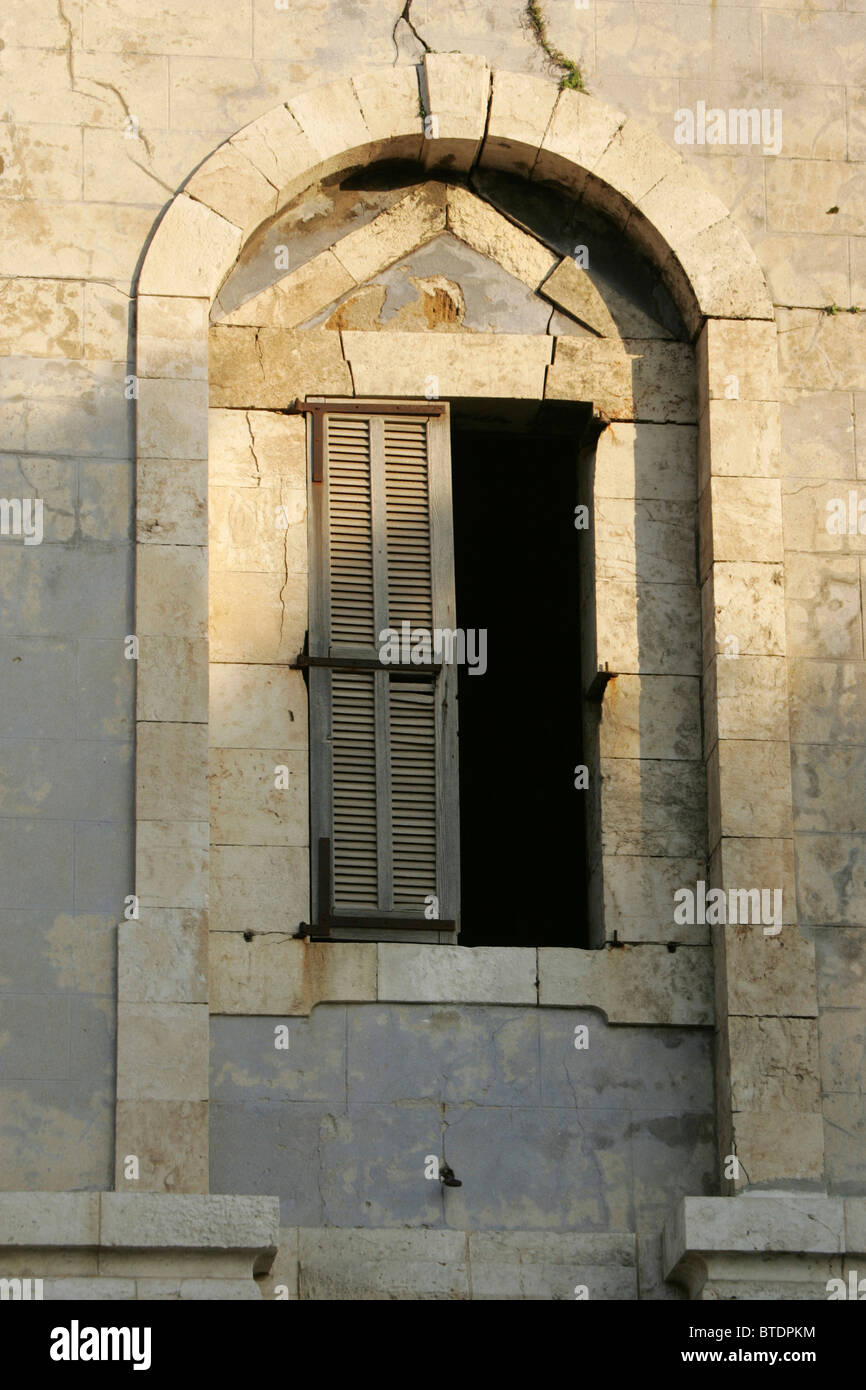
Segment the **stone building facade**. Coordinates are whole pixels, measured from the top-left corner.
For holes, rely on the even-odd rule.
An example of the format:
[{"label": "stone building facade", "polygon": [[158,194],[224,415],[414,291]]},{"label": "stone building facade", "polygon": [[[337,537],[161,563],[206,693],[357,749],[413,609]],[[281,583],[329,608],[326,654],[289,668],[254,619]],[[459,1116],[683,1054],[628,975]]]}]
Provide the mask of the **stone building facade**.
[{"label": "stone building facade", "polygon": [[[0,1034],[2,1275],[43,1278],[48,1298],[817,1298],[866,1257],[866,1168],[863,1101],[866,715],[857,407],[864,381],[862,16],[854,9],[556,0],[539,9],[353,3],[284,8],[270,0],[144,15],[124,0],[84,0],[35,15],[15,2],[3,22],[2,317],[4,444],[0,549]],[[547,750],[580,748],[581,833],[547,865],[514,830],[486,869],[484,921],[398,913],[390,877],[385,915],[339,917],[341,887],[340,795],[320,775],[340,744],[339,667],[322,635],[323,592],[338,573],[320,534],[348,503],[334,491],[342,459],[357,493],[359,437],[375,513],[377,438],[406,478],[412,456],[455,490],[428,503],[436,570],[474,458],[494,459],[473,500],[484,515],[512,458],[520,512],[560,535],[545,471],[559,457],[574,483],[579,650],[533,650],[533,630],[515,631],[507,757],[526,765],[565,666],[580,669],[579,698]],[[545,560],[521,528],[497,543],[478,526],[448,554],[460,571],[480,545],[496,588],[515,570],[530,588]],[[457,864],[456,817],[436,763],[434,899],[451,903],[443,860]],[[419,727],[424,691],[395,672],[384,705]],[[483,837],[460,785],[462,884]],[[398,812],[385,849],[373,844],[380,893],[400,854]],[[537,893],[537,922],[515,929],[517,884]],[[373,789],[393,806],[400,769],[395,755]],[[357,683],[379,681],[344,639]],[[458,747],[443,712],[435,748]]]}]

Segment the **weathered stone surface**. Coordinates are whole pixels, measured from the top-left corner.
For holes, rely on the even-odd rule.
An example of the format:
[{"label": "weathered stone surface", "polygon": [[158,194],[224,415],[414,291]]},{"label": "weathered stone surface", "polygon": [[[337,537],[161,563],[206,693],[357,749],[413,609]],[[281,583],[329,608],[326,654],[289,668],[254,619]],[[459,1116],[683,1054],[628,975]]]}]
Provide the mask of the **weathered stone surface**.
[{"label": "weathered stone surface", "polygon": [[298,1299],[298,1276],[299,1272],[298,1257],[299,1235],[298,1228],[281,1226],[278,1235],[278,1249],[273,1262],[267,1273],[258,1277],[257,1282],[262,1298],[294,1301]]},{"label": "weathered stone surface", "polygon": [[507,951],[484,947],[472,949],[440,945],[432,946],[380,943],[378,947],[378,999],[394,1001],[536,1003],[536,953],[533,949],[518,948]]},{"label": "weathered stone surface", "polygon": [[[320,155],[285,105],[278,105],[261,115],[233,136],[228,146],[222,147],[242,156],[279,192],[278,207],[311,177],[320,160]],[[259,183],[258,190],[263,196],[265,191]]]},{"label": "weathered stone surface", "polygon": [[118,1004],[118,1036],[117,1091],[119,1099],[151,1101],[206,1100],[208,1093],[208,1060],[207,1005],[198,1003],[122,1003]]},{"label": "weathered stone surface", "polygon": [[491,76],[489,67],[483,58],[472,54],[424,52],[424,83],[427,99],[426,108],[436,123],[432,127],[432,138],[425,139],[422,157],[427,168],[441,166],[450,169],[469,169],[476,158],[485,129],[490,97]]},{"label": "weathered stone surface", "polygon": [[866,749],[859,747],[828,748],[825,744],[812,745],[798,745],[792,748],[792,774],[795,830],[802,831],[855,833],[861,827],[864,798],[866,791]]},{"label": "weathered stone surface", "polygon": [[[781,920],[783,924],[795,923],[797,919],[794,871],[794,848],[792,839],[754,838],[739,838],[724,836],[715,848],[709,867],[709,884],[714,887],[752,888],[758,886],[770,889],[780,889],[782,893],[782,911]],[[814,984],[805,975],[802,983],[810,998],[814,990]],[[801,1014],[811,1013],[809,1008],[797,1008],[794,1012]],[[778,940],[778,936],[765,936],[763,941]],[[732,1012],[752,1012],[747,1009],[739,1009]]]},{"label": "weathered stone surface", "polygon": [[327,173],[347,166],[370,144],[370,133],[365,123],[354,87],[349,78],[297,93],[288,104],[289,112],[296,120],[324,163]]},{"label": "weathered stone surface", "polygon": [[223,572],[288,575],[305,574],[307,569],[306,490],[288,487],[281,478],[273,478],[258,488],[241,488],[211,487],[209,493],[210,567],[211,575]]},{"label": "weathered stone surface", "polygon": [[118,998],[120,1002],[143,1003],[207,1003],[207,920],[204,912],[151,909],[143,920],[121,923],[118,928]]},{"label": "weathered stone surface", "polygon": [[544,1005],[590,1006],[601,1010],[609,1023],[707,1025],[713,1022],[712,957],[709,948],[680,946],[673,953],[664,945],[640,944],[596,951],[539,948],[539,1002]]},{"label": "weathered stone surface", "polygon": [[784,569],[779,565],[733,562],[715,564],[701,591],[704,663],[708,665],[715,653],[730,661],[744,655],[764,655],[785,656]]},{"label": "weathered stone surface", "polygon": [[[815,947],[793,927],[783,928],[779,936],[766,936],[752,926],[729,926],[724,929],[728,1007],[731,1014],[763,1018],[777,1016],[793,1025],[803,1023],[818,1012],[815,985]],[[813,1072],[817,1055],[811,1038],[791,1038],[791,1050],[781,1065],[781,1075],[775,1078],[785,1084],[786,1073],[800,1071],[795,1062],[795,1047],[806,1047]],[[764,1034],[759,1032],[757,1037],[742,1033],[739,1038],[740,1047],[747,1055],[749,1046],[754,1042],[759,1073],[752,1081],[761,1084],[764,1073],[772,1070],[761,1044]],[[749,884],[757,883],[758,879],[748,879]],[[757,1108],[753,1100],[747,1108]]]},{"label": "weathered stone surface", "polygon": [[595,580],[616,580],[642,584],[665,583],[689,584],[695,581],[694,539],[696,523],[696,510],[692,502],[595,498],[592,525],[595,533]]},{"label": "weathered stone surface", "polygon": [[640,498],[685,501],[693,499],[697,496],[696,431],[693,426],[647,423],[629,424],[618,422],[602,431],[596,446],[594,497]]},{"label": "weathered stone surface", "polygon": [[0,283],[4,307],[3,321],[0,325],[0,354],[7,355],[25,354],[73,359],[82,357],[82,323],[84,312],[84,287],[80,282],[45,279],[23,279],[5,278]]},{"label": "weathered stone surface", "polygon": [[207,568],[205,547],[157,545],[145,544],[137,547],[137,576],[136,633],[140,636],[156,635],[193,641],[207,638]]},{"label": "weathered stone surface", "polygon": [[697,760],[701,757],[701,738],[699,684],[696,678],[679,677],[623,675],[609,682],[605,689],[599,733],[599,749],[602,758]]},{"label": "weathered stone surface", "polygon": [[210,330],[210,402],[212,406],[284,408],[296,398],[302,399],[309,394],[352,395],[352,379],[342,355],[339,336],[325,329],[291,330],[265,327],[257,329],[216,325]]},{"label": "weathered stone surface", "polygon": [[717,742],[708,763],[709,805],[709,844],[713,849],[721,836],[777,838],[787,838],[792,834],[790,762],[788,744],[768,741],[728,739]]},{"label": "weathered stone surface", "polygon": [[80,1192],[5,1192],[0,1195],[0,1242],[5,1246],[37,1247],[46,1245],[67,1246],[97,1245],[99,1237],[99,1194]]},{"label": "weathered stone surface", "polygon": [[292,662],[301,650],[307,625],[307,600],[306,577],[290,572],[286,580],[281,573],[233,572],[216,572],[211,575],[210,592],[211,661],[216,662],[267,664]]},{"label": "weathered stone surface", "polygon": [[862,834],[812,834],[800,833],[796,842],[800,919],[804,925],[826,925],[857,926],[862,925],[866,902],[866,837]]},{"label": "weathered stone surface", "polygon": [[138,541],[187,546],[204,546],[207,542],[207,464],[203,459],[184,460],[174,459],[140,459],[137,471],[136,537]]},{"label": "weathered stone surface", "polygon": [[207,206],[248,235],[275,213],[277,206],[277,189],[250,161],[239,147],[229,142],[215,151],[193,175],[186,185],[186,192],[193,198]]},{"label": "weathered stone surface", "polygon": [[797,1181],[819,1183],[823,1181],[824,1161],[824,1128],[821,1113],[792,1112],[783,1109],[758,1113],[739,1113],[734,1115],[734,1137],[739,1161],[753,1184],[777,1182],[781,1186]]},{"label": "weathered stone surface", "polygon": [[611,942],[615,931],[620,942],[677,943],[687,945],[703,944],[709,941],[710,928],[705,924],[679,924],[674,921],[675,894],[677,890],[692,885],[705,876],[705,863],[699,858],[683,859],[644,856],[606,855],[602,862],[604,893],[604,916],[606,939]]},{"label": "weathered stone surface", "polygon": [[788,393],[781,405],[781,428],[786,472],[797,477],[828,477],[836,479],[852,479],[855,475],[855,429],[854,402],[851,393],[824,391],[820,393],[821,430],[815,431],[816,394],[810,390]]},{"label": "weathered stone surface", "polygon": [[480,158],[481,165],[502,168],[513,173],[530,174],[559,97],[556,86],[552,81],[496,69],[492,75],[492,94],[486,136]]},{"label": "weathered stone surface", "polygon": [[142,820],[136,824],[136,862],[135,885],[142,907],[205,907],[207,895],[208,822],[167,822]]},{"label": "weathered stone surface", "polygon": [[726,400],[710,400],[701,422],[699,455],[701,492],[707,485],[711,477],[732,476],[771,478],[778,476],[781,470],[780,418],[778,405],[773,403]]},{"label": "weathered stone surface", "polygon": [[149,248],[138,284],[139,294],[210,298],[240,250],[243,235],[242,229],[187,195],[181,195],[171,203]]},{"label": "weathered stone surface", "polygon": [[325,1230],[300,1229],[298,1258],[300,1299],[334,1300],[409,1299],[441,1300],[468,1299],[470,1295],[466,1237],[462,1231],[428,1230],[341,1230],[333,1227]]},{"label": "weathered stone surface", "polygon": [[334,256],[355,283],[361,284],[446,229],[446,190],[443,185],[431,182],[422,185],[392,205],[371,222],[341,238],[333,247]]},{"label": "weathered stone surface", "polygon": [[716,739],[743,739],[758,738],[780,741],[788,738],[788,696],[786,663],[784,658],[744,656],[729,659],[723,656],[715,656],[705,671],[703,684],[705,737],[709,749]]},{"label": "weathered stone surface", "polygon": [[[211,839],[213,844],[244,845],[307,845],[309,836],[307,795],[308,773],[306,750],[289,752],[276,748],[268,750],[234,749],[212,749],[210,756]],[[282,780],[288,780],[288,787],[282,788]]]},{"label": "weathered stone surface", "polygon": [[328,249],[244,303],[241,307],[226,316],[214,315],[217,322],[233,325],[262,325],[290,329],[305,321],[355,285],[355,280],[340,262],[332,250]]},{"label": "weathered stone surface", "polygon": [[557,261],[555,254],[533,237],[529,236],[490,206],[465,188],[455,185],[448,188],[447,213],[448,229],[461,240],[483,255],[499,263],[510,274],[535,290],[546,280]]},{"label": "weathered stone surface", "polygon": [[562,183],[577,197],[585,181],[585,171],[594,167],[625,120],[625,112],[603,105],[582,93],[564,89],[560,94],[551,120],[546,131],[532,175],[534,180]]},{"label": "weathered stone surface", "polygon": [[207,728],[197,724],[143,723],[138,728],[137,769],[137,807],[139,820],[200,820],[207,818],[207,802],[205,784],[207,773]]},{"label": "weathered stone surface", "polygon": [[307,694],[302,673],[271,665],[265,666],[220,664],[210,666],[210,747],[215,748],[257,748],[262,742],[268,746],[307,751]]},{"label": "weathered stone surface", "polygon": [[140,294],[137,300],[137,338],[136,367],[139,377],[194,379],[207,380],[207,299],[185,298]]},{"label": "weathered stone surface", "polygon": [[256,935],[250,942],[245,941],[241,931],[212,932],[210,940],[211,1013],[219,1014],[290,1016],[308,1015],[318,1002],[372,999],[376,999],[376,943],[312,943],[273,933]]},{"label": "weathered stone surface", "polygon": [[101,1193],[101,1242],[105,1247],[151,1249],[179,1247],[189,1250],[273,1251],[278,1233],[278,1204],[274,1197],[206,1194],[173,1197],[155,1194]]},{"label": "weathered stone surface", "polygon": [[587,271],[579,267],[572,258],[564,258],[555,268],[540,287],[539,293],[602,337],[619,337],[618,329],[603,298],[593,283]]},{"label": "weathered stone surface", "polygon": [[309,854],[305,848],[284,846],[272,847],[222,845],[211,850],[211,895],[210,925],[213,932],[232,931],[279,932],[294,931],[309,915]]},{"label": "weathered stone surface", "polygon": [[419,107],[419,70],[411,66],[398,66],[389,70],[359,71],[354,74],[352,80],[366,125],[374,141],[387,141],[387,150],[391,157],[405,156],[414,158],[420,152],[422,145],[422,123]]},{"label": "weathered stone surface", "polygon": [[664,1234],[664,1260],[668,1277],[685,1275],[685,1262],[688,1252],[737,1252],[742,1254],[763,1252],[832,1254],[841,1253],[845,1248],[842,1200],[837,1198],[785,1192],[748,1192],[734,1199],[719,1197],[685,1197],[666,1224]]},{"label": "weathered stone surface", "polygon": [[395,396],[424,397],[431,377],[440,396],[505,396],[540,399],[544,396],[545,373],[552,354],[553,339],[542,336],[479,334],[468,335],[438,334],[427,336],[422,354],[417,351],[417,335],[405,333],[348,332],[341,333],[347,360],[351,366],[355,389],[358,396]]},{"label": "weathered stone surface", "polygon": [[596,584],[596,655],[598,666],[620,674],[696,675],[700,670],[700,618],[697,592],[693,585],[642,582],[601,579]]},{"label": "weathered stone surface", "polygon": [[635,854],[698,857],[704,852],[706,827],[705,813],[706,785],[702,762],[605,757],[601,760],[602,848],[605,854]]},{"label": "weathered stone surface", "polygon": [[863,391],[866,387],[866,325],[863,314],[836,313],[830,314],[808,309],[779,309],[778,314],[779,342],[779,367],[782,385],[793,390],[816,392]]},{"label": "weathered stone surface", "polygon": [[618,128],[598,161],[594,163],[586,194],[621,227],[627,223],[634,205],[667,175],[678,172],[682,167],[682,159],[678,152],[662,141],[639,122],[629,119]]},{"label": "weathered stone surface", "polygon": [[866,535],[859,530],[858,519],[861,500],[866,501],[866,496],[844,479],[829,481],[813,478],[786,477],[782,485],[785,547],[789,550],[809,553],[866,554]]},{"label": "weathered stone surface", "polygon": [[182,1193],[201,1193],[208,1187],[208,1105],[206,1101],[126,1100],[119,1098],[117,1102],[117,1134],[115,1152],[115,1180],[119,1193],[129,1189],[130,1183],[124,1173],[124,1160],[129,1154],[139,1158],[140,1173],[135,1192]]},{"label": "weathered stone surface", "polygon": [[863,650],[860,571],[860,562],[856,556],[844,557],[818,556],[789,552],[786,559],[787,621],[789,651],[791,656],[844,659],[859,658]]},{"label": "weathered stone surface", "polygon": [[818,1024],[814,1019],[779,1017],[730,1017],[727,1025],[730,1053],[731,1081],[731,1102],[735,1111],[748,1112],[814,1112],[820,1109],[821,1086],[819,1072]]},{"label": "weathered stone surface", "polygon": [[637,340],[612,341],[558,336],[553,365],[549,373],[545,393],[548,398],[588,400],[612,420],[642,420],[676,423],[691,423],[697,420],[693,353],[686,344]]},{"label": "weathered stone surface", "polygon": [[575,1300],[575,1286],[585,1285],[589,1300],[633,1300],[637,1298],[636,1239],[630,1235],[579,1235],[548,1232],[509,1232],[471,1232],[468,1238],[473,1300]]},{"label": "weathered stone surface", "polygon": [[138,405],[136,415],[139,458],[202,460],[207,459],[207,412],[208,390],[206,382],[147,378],[140,381]]}]

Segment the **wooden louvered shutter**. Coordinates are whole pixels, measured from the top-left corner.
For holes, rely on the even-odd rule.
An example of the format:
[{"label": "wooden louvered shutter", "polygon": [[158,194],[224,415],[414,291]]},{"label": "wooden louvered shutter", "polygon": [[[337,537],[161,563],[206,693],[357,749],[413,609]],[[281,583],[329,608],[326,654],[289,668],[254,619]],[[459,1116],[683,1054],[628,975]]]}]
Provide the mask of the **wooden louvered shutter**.
[{"label": "wooden louvered shutter", "polygon": [[311,783],[314,923],[322,936],[454,941],[458,925],[459,843],[457,788],[456,671],[452,665],[381,664],[379,638],[384,631],[453,629],[455,620],[448,413],[445,405],[407,407],[418,413],[398,413],[393,403],[321,403],[311,436],[314,451],[312,491],[309,662],[311,725]]}]

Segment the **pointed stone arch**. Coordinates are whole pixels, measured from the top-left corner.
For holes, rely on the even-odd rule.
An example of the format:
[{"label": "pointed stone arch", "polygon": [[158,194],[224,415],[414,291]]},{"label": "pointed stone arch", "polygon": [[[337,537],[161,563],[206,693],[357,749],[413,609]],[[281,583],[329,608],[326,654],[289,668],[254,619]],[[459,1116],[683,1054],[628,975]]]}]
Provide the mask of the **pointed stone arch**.
[{"label": "pointed stone arch", "polygon": [[[208,323],[211,306],[251,235],[313,182],[385,159],[407,159],[438,175],[489,166],[555,185],[603,212],[656,268],[682,316],[696,353],[705,736],[711,877],[716,886],[751,884],[779,868],[785,875],[786,915],[801,992],[814,994],[814,962],[793,928],[791,796],[787,726],[760,700],[765,676],[785,656],[777,369],[773,309],[760,267],[747,241],[694,168],[664,142],[615,109],[544,80],[491,69],[477,56],[428,54],[422,67],[369,72],[302,93],[244,128],[210,155],[168,206],[146,250],[137,287],[138,545],[136,631],[139,638],[136,887],[142,920],[121,927],[118,1047],[118,1186],[124,1187],[123,1154],[142,1155],[140,1187],[194,1191],[207,1188],[208,1009],[206,916],[208,903],[207,467]],[[719,1037],[720,1152],[747,1151],[766,1178],[782,1182],[817,1172],[822,1126],[819,1112],[770,1117],[734,1111],[730,1082],[740,1058],[738,981],[762,973],[755,941],[732,943],[723,930],[714,941]],[[375,973],[361,956],[293,942],[306,953],[296,994],[301,1013],[318,999],[376,998]],[[618,990],[600,979],[598,960],[566,969],[570,1003],[596,1002],[610,988],[609,1017],[616,1018]],[[756,1013],[787,1014],[782,968],[765,983]],[[746,666],[721,660],[732,637]],[[602,344],[596,366],[609,370],[612,343]],[[567,1002],[543,992],[545,973],[539,961],[542,990],[532,1002]],[[755,697],[736,705],[742,688]],[[803,1143],[812,1157],[803,1173]]]}]

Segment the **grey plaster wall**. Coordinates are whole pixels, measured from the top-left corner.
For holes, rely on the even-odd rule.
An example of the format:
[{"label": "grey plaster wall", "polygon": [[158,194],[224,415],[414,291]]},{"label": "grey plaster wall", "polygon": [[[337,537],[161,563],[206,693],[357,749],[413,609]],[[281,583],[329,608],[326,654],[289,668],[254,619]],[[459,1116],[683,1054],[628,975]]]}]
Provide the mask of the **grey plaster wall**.
[{"label": "grey plaster wall", "polygon": [[[469,1005],[319,1005],[308,1019],[212,1018],[211,1183],[213,1192],[280,1195],[282,1226],[423,1227],[497,1231],[658,1232],[680,1195],[718,1192],[714,1144],[711,1030],[609,1026],[596,1011]],[[464,1185],[448,1189],[424,1176],[426,1156],[445,1158]],[[275,1030],[285,1023],[289,1030],[289,1050],[275,1048]],[[588,1027],[587,1048],[575,1049],[575,1028]]]}]

